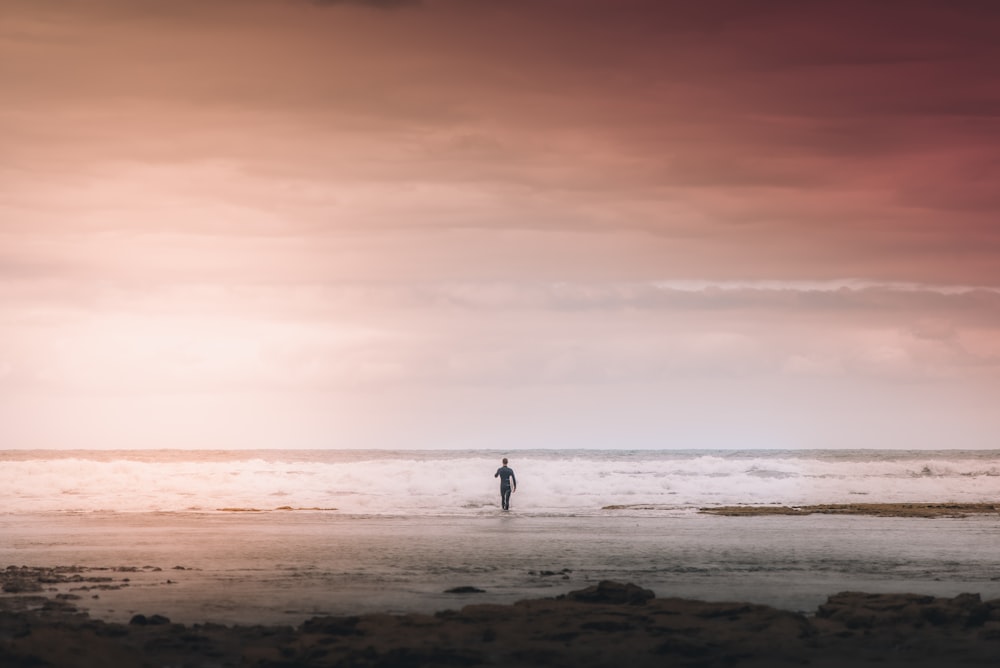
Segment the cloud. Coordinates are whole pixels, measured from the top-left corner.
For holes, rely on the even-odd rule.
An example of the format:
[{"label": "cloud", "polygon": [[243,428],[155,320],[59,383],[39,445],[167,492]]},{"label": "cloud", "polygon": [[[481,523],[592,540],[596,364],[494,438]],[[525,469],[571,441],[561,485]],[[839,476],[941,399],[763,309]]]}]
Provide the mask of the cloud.
[{"label": "cloud", "polygon": [[[634,229],[661,235],[718,234],[718,248],[746,249],[744,261],[767,267],[801,258],[805,265],[821,267],[853,260],[883,244],[870,262],[901,278],[909,271],[971,271],[934,253],[946,242],[957,256],[981,254],[997,207],[995,100],[991,90],[996,10],[970,4],[958,10],[918,2],[906,13],[856,3],[766,3],[746,10],[739,2],[710,2],[703,10],[684,7],[684,2],[426,3],[426,11],[405,12],[387,22],[369,12],[297,12],[288,3],[253,2],[254,11],[233,22],[222,11],[164,30],[159,12],[137,10],[127,22],[98,22],[91,41],[82,21],[48,22],[58,26],[58,48],[29,51],[23,44],[0,44],[0,59],[25,64],[4,79],[4,88],[20,102],[0,117],[6,156],[16,171],[2,179],[16,197],[37,191],[30,210],[46,210],[62,186],[97,168],[104,183],[122,183],[121,175],[109,174],[108,164],[173,165],[179,176],[140,175],[148,182],[202,183],[203,164],[218,160],[236,166],[228,188],[218,188],[231,201],[246,198],[247,206],[301,214],[318,185],[350,186],[367,191],[356,210],[326,217],[327,225],[381,226],[386,219],[417,226],[432,218],[443,226]],[[324,4],[391,9],[413,4],[341,0]],[[455,215],[441,216],[431,207],[443,201],[455,202]],[[19,174],[32,176],[28,189],[12,182]],[[166,194],[143,198],[161,209]],[[176,43],[182,34],[184,58],[176,58]],[[707,257],[704,263],[727,264],[728,258]],[[381,202],[400,202],[401,216]],[[125,12],[123,1],[100,3]],[[974,270],[989,274],[987,257]]]},{"label": "cloud", "polygon": [[422,0],[308,0],[313,4],[320,6],[329,7],[343,5],[353,5],[385,10],[416,6],[422,5]]},{"label": "cloud", "polygon": [[319,391],[357,387],[580,386],[668,382],[680,379],[815,378],[853,377],[878,382],[1000,379],[1000,290],[962,286],[876,283],[871,281],[594,283],[502,282],[404,282],[324,283],[225,279],[196,284],[174,278],[164,281],[157,268],[158,280],[39,279],[32,274],[16,276],[0,284],[0,387],[7,391],[137,392]]}]

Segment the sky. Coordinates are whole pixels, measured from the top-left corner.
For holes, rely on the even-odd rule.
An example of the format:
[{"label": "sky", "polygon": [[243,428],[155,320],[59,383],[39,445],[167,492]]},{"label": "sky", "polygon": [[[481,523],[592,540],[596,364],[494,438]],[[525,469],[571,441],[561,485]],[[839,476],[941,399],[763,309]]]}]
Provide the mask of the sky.
[{"label": "sky", "polygon": [[1000,134],[1000,5],[982,1],[635,0],[0,0],[0,448],[1000,448]]}]

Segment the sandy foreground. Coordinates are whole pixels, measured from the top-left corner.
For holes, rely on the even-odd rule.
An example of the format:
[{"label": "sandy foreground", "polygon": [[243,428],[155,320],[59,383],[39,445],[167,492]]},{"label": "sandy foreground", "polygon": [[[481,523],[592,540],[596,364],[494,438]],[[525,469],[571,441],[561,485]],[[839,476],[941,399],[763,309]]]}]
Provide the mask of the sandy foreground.
[{"label": "sandy foreground", "polygon": [[848,592],[833,595],[810,616],[747,603],[712,603],[674,598],[658,598],[640,586],[607,581],[554,598],[526,600],[510,605],[462,605],[463,587],[455,591],[456,609],[428,614],[340,616],[315,617],[298,626],[226,626],[214,624],[176,624],[152,611],[125,624],[94,620],[76,607],[73,595],[59,594],[52,583],[76,582],[88,590],[111,585],[69,568],[11,567],[0,572],[5,595],[0,598],[0,665],[5,668],[155,666],[187,667],[402,666],[778,666],[782,665],[843,666],[865,665],[904,666],[996,665],[1000,659],[1000,600],[984,601],[970,593],[947,599],[908,594],[871,594]]}]

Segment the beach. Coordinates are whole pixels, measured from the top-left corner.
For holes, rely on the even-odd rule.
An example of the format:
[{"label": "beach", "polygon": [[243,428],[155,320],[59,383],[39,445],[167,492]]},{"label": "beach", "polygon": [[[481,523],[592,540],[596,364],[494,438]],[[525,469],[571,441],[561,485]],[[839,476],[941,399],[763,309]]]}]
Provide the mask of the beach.
[{"label": "beach", "polygon": [[1000,578],[988,546],[996,543],[995,516],[928,517],[663,514],[656,511],[609,511],[597,517],[536,517],[505,513],[476,518],[342,517],[327,511],[274,511],[267,512],[46,514],[2,516],[2,666],[208,666],[669,665],[841,665],[875,660],[884,665],[985,665],[1000,655]]},{"label": "beach", "polygon": [[[574,451],[517,453],[518,486],[510,512],[500,511],[491,453],[294,453],[5,453],[6,510],[0,512],[1,666],[191,666],[678,665],[840,665],[878,661],[882,665],[980,665],[1000,655],[995,604],[1000,598],[1000,574],[995,555],[1000,523],[989,494],[999,470],[997,453],[619,453]],[[614,598],[625,586],[642,593],[642,602]],[[611,582],[599,596],[580,595]]]},{"label": "beach", "polygon": [[1000,528],[994,515],[931,518],[812,515],[719,516],[697,512],[611,511],[588,517],[533,516],[515,511],[474,517],[362,517],[315,511],[183,513],[92,513],[0,515],[0,566],[69,567],[118,570],[116,589],[94,592],[77,604],[101,619],[125,623],[133,614],[160,613],[182,623],[295,624],[320,614],[431,613],[456,604],[444,590],[469,585],[485,591],[466,602],[508,604],[523,599],[554,596],[604,580],[637,582],[661,595],[714,601],[743,600],[799,612],[813,611],[829,595],[846,589],[883,593],[909,592],[949,597],[968,592],[1000,599],[1000,576],[993,551]]}]

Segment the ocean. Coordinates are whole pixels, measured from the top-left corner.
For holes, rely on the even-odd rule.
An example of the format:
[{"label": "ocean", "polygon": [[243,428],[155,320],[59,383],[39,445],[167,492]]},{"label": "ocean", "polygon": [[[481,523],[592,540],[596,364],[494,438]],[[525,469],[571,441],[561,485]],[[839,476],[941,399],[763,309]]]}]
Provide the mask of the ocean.
[{"label": "ocean", "polygon": [[[838,590],[901,591],[945,595],[972,592],[987,598],[1000,598],[1000,515],[934,519],[860,516],[727,517],[701,514],[698,509],[722,505],[926,502],[993,502],[1000,494],[1000,451],[592,451],[588,450],[476,451],[48,451],[0,450],[0,566],[75,567],[110,578],[111,584],[97,590],[59,585],[94,616],[121,621],[136,613],[167,615],[178,622],[295,623],[320,613],[431,611],[476,602],[506,603],[523,598],[555,595],[605,579],[635,582],[663,596],[749,601],[808,612]],[[506,455],[519,483],[508,513],[500,510],[495,470]],[[446,591],[464,585],[482,590],[460,596]]]},{"label": "ocean", "polygon": [[586,516],[603,514],[608,506],[646,507],[662,513],[685,513],[704,506],[740,504],[801,504],[867,502],[991,502],[1000,494],[1000,451],[825,450],[821,451],[662,451],[570,450],[497,451],[315,450],[193,451],[189,450],[73,451],[0,450],[0,487],[4,512],[215,512],[221,509],[271,510],[282,507],[330,509],[340,515],[421,516],[449,517],[492,514],[500,503],[494,474],[502,456],[507,456],[519,479],[512,507],[522,516]]}]

